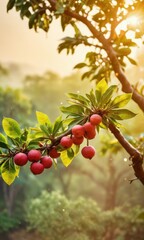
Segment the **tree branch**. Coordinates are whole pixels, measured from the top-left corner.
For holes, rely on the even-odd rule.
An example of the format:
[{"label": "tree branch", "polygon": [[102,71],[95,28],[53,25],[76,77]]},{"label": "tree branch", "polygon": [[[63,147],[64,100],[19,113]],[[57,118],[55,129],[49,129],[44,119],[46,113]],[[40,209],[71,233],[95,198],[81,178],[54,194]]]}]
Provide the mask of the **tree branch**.
[{"label": "tree branch", "polygon": [[[107,53],[109,58],[110,58],[111,63],[116,76],[120,82],[122,86],[122,91],[126,92],[127,93],[132,93],[132,98],[138,105],[141,109],[143,112],[144,110],[144,97],[136,91],[137,90],[133,88],[126,77],[121,67],[117,57],[116,53],[111,45],[109,40],[105,38],[103,34],[95,28],[89,20],[85,17],[79,14],[68,9],[65,9],[64,14],[65,14],[81,22],[85,25],[87,26],[87,27],[93,35],[96,38],[102,43],[103,47]],[[51,5],[53,11],[57,10],[56,9],[56,1],[54,0],[49,0],[49,2]]]},{"label": "tree branch", "polygon": [[66,14],[84,23],[95,37],[96,38],[101,42],[111,61],[112,66],[116,76],[120,82],[122,86],[122,90],[127,93],[132,93],[132,98],[138,105],[142,110],[143,112],[144,110],[144,97],[137,92],[131,85],[125,75],[121,67],[116,54],[114,50],[108,40],[104,37],[102,33],[97,30],[91,23],[91,22],[87,20],[88,19],[84,17],[70,11],[66,10],[65,13]]},{"label": "tree branch", "polygon": [[143,155],[127,141],[118,129],[111,123],[110,122],[109,127],[110,130],[119,142],[127,152],[129,154],[133,164],[132,163],[133,170],[134,168],[135,175],[141,182],[144,186],[144,177],[143,160]]}]

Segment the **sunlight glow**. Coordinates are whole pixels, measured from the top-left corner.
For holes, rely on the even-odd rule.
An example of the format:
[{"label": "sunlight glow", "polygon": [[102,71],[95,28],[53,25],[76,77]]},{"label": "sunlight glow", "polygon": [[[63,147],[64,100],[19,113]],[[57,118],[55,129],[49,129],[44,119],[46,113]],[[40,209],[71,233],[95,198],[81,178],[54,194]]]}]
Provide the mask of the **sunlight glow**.
[{"label": "sunlight glow", "polygon": [[133,4],[133,0],[127,0],[125,1],[127,5],[132,5]]},{"label": "sunlight glow", "polygon": [[[119,25],[116,30],[116,31],[119,35],[121,31],[125,31],[128,30],[129,26],[131,28],[138,28],[136,27],[140,24],[140,20],[139,16],[135,15],[134,15],[132,16],[131,16],[126,19],[121,23]],[[134,36],[134,32],[132,31],[128,31],[127,33],[128,37],[133,38]]]},{"label": "sunlight glow", "polygon": [[136,16],[132,16],[126,19],[127,25],[131,25],[135,26],[139,24],[139,18]]},{"label": "sunlight glow", "polygon": [[129,160],[126,158],[123,159],[125,163],[126,162]]}]

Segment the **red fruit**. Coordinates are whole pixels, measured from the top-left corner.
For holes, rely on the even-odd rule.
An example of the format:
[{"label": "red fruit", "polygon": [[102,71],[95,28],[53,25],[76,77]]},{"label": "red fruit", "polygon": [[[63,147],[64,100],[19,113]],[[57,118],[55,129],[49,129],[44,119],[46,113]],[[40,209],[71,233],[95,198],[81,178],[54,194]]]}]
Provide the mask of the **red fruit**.
[{"label": "red fruit", "polygon": [[41,152],[35,149],[33,149],[28,152],[28,157],[29,161],[34,162],[39,161],[41,157]]},{"label": "red fruit", "polygon": [[84,136],[84,130],[83,126],[79,125],[75,125],[72,129],[72,133],[75,137],[79,137]]},{"label": "red fruit", "polygon": [[60,143],[64,148],[70,148],[72,146],[73,142],[72,138],[69,137],[69,136],[65,136],[61,138]]},{"label": "red fruit", "polygon": [[96,134],[96,131],[94,130],[95,131],[85,132],[84,137],[90,140],[91,139],[95,138]]},{"label": "red fruit", "polygon": [[25,165],[28,161],[28,158],[26,154],[24,153],[18,152],[20,153],[17,153],[14,157],[14,161],[16,165],[21,166]]},{"label": "red fruit", "polygon": [[86,122],[83,126],[85,132],[90,132],[95,130],[95,126],[90,123],[91,122]]},{"label": "red fruit", "polygon": [[83,136],[79,137],[79,138],[74,136],[73,134],[72,138],[73,142],[75,145],[79,145],[83,142],[84,138]]},{"label": "red fruit", "polygon": [[90,122],[92,125],[96,125],[95,126],[100,124],[102,121],[102,117],[101,116],[97,114],[93,114],[93,116],[92,114],[90,118]]},{"label": "red fruit", "polygon": [[41,174],[44,170],[44,165],[42,163],[38,162],[35,162],[31,164],[30,167],[31,172],[36,175],[39,174]]},{"label": "red fruit", "polygon": [[88,122],[84,124],[83,127],[85,131],[84,136],[88,139],[93,139],[96,135],[95,126],[93,125],[89,122]]},{"label": "red fruit", "polygon": [[60,155],[60,153],[58,153],[56,148],[52,148],[49,152],[50,157],[54,158],[58,158]]},{"label": "red fruit", "polygon": [[53,162],[51,158],[52,157],[46,156],[44,156],[42,157],[40,162],[43,164],[44,168],[50,168],[52,166]]},{"label": "red fruit", "polygon": [[96,152],[94,147],[92,146],[86,146],[82,148],[81,152],[84,158],[85,156],[85,158],[92,159],[93,158]]}]

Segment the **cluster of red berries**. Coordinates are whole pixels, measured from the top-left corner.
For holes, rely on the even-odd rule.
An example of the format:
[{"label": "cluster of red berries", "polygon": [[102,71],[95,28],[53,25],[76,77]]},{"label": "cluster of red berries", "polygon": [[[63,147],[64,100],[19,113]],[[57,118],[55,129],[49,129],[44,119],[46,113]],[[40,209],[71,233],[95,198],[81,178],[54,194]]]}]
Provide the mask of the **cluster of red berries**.
[{"label": "cluster of red berries", "polygon": [[[21,152],[17,153],[14,157],[14,163],[17,165],[21,166],[25,165],[28,161],[32,162],[30,166],[30,169],[33,174],[39,174],[43,172],[45,168],[49,168],[52,166],[53,162],[52,158],[57,158],[60,156],[60,152],[58,152],[56,146],[54,146],[49,150],[48,157],[47,155],[43,156],[42,155],[40,151],[35,149],[30,150],[27,154]],[[63,148],[61,150],[71,148],[72,144],[79,145],[83,142],[85,138],[89,140],[95,138],[96,134],[96,126],[100,124],[102,120],[101,116],[97,114],[94,114],[90,116],[89,121],[82,125],[75,125],[72,129],[71,131],[71,135],[63,136],[60,140],[60,144],[59,146]],[[86,158],[91,159],[93,158],[96,152],[95,153],[95,149],[93,146],[87,145],[82,148],[81,152],[82,156]]]},{"label": "cluster of red berries", "polygon": [[[84,137],[85,138],[89,140],[95,138],[96,134],[96,126],[100,124],[102,120],[102,118],[101,116],[97,114],[94,114],[90,116],[89,122],[87,122],[83,125],[76,125],[73,127],[71,132],[72,132],[71,136],[65,136],[61,138],[60,143],[61,146],[66,149],[71,147],[73,145],[71,144],[80,145],[84,141]],[[95,150],[94,147],[89,145],[82,148],[81,152],[83,156],[84,157],[89,159],[93,158],[95,154]]]},{"label": "cluster of red berries", "polygon": [[19,166],[24,166],[29,161],[31,162],[30,169],[33,174],[39,174],[43,172],[45,168],[50,168],[52,166],[53,162],[51,157],[49,156],[42,156],[40,151],[35,149],[33,149],[29,151],[28,154],[20,152],[15,155],[14,158],[14,163]]}]

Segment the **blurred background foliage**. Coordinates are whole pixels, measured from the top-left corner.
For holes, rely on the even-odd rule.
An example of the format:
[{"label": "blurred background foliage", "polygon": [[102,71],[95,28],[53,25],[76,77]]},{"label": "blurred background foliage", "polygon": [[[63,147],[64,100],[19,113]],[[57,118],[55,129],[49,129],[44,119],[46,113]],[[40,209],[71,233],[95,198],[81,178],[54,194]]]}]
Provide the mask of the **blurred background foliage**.
[{"label": "blurred background foliage", "polygon": [[[91,140],[97,151],[96,157],[91,161],[82,158],[80,154],[76,157],[70,167],[66,168],[59,162],[58,169],[47,170],[41,176],[35,176],[30,173],[28,165],[21,169],[20,176],[11,186],[7,186],[0,178],[0,239],[9,240],[17,239],[21,240],[24,238],[28,240],[34,239],[49,240],[94,240],[143,240],[144,232],[144,214],[143,187],[137,180],[130,184],[130,180],[134,178],[133,174],[127,154],[121,147],[116,140],[112,138],[111,134],[101,130],[96,139]],[[87,81],[80,81],[81,71],[75,72],[71,75],[62,78],[57,72],[48,71],[41,75],[33,73],[24,73],[19,65],[12,64],[8,65],[0,64],[0,123],[3,117],[11,117],[21,122],[22,126],[34,125],[36,120],[35,115],[36,110],[46,112],[52,121],[60,114],[59,108],[62,104],[66,104],[66,99],[65,94],[68,92],[79,92],[82,94],[89,90],[94,84]],[[130,108],[134,109],[137,115],[132,121],[124,121],[124,131],[127,137],[138,146],[143,142],[143,135],[144,129],[138,127],[143,125],[142,114],[134,103],[131,103]],[[142,75],[143,70],[141,66],[142,71],[135,73]],[[131,69],[128,74],[131,76]],[[136,79],[131,79],[134,83]],[[18,81],[16,85],[15,79]],[[129,137],[132,133],[133,137]]]}]

